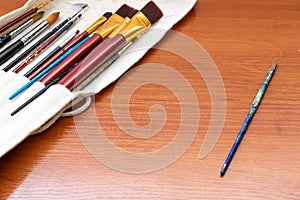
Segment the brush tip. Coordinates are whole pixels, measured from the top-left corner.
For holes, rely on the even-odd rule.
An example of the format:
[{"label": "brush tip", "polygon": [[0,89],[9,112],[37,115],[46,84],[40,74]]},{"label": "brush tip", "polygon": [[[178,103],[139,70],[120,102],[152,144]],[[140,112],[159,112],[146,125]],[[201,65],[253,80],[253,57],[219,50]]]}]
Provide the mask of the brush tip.
[{"label": "brush tip", "polygon": [[163,13],[159,7],[152,1],[151,1],[145,5],[141,10],[141,11],[148,19],[151,23],[152,24],[153,24],[160,19],[163,15]]},{"label": "brush tip", "polygon": [[54,12],[56,13],[52,13],[46,20],[50,26],[52,24],[58,19],[60,12]]},{"label": "brush tip", "polygon": [[133,8],[127,5],[128,4],[124,4],[116,11],[116,15],[117,14],[122,17],[124,18],[131,12]]},{"label": "brush tip", "polygon": [[41,11],[39,12],[32,17],[33,21],[35,22],[42,18],[43,17],[45,12],[43,11]]},{"label": "brush tip", "polygon": [[138,11],[138,10],[133,8],[127,15],[126,17],[130,18],[131,19]]},{"label": "brush tip", "polygon": [[106,12],[103,16],[108,19],[112,16],[112,13],[110,12]]}]

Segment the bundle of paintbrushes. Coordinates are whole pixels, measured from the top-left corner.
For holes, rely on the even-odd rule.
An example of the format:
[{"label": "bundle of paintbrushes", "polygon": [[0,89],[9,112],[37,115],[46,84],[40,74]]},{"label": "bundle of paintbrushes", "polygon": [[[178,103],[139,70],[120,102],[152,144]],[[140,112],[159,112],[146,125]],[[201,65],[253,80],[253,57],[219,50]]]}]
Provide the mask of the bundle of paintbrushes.
[{"label": "bundle of paintbrushes", "polygon": [[[30,0],[26,6],[26,10],[21,10],[14,15],[21,16],[34,8],[35,12],[31,11],[23,25],[17,25],[9,32],[3,35],[3,46],[0,51],[0,62],[1,66],[0,75],[0,104],[1,110],[0,123],[4,125],[0,127],[1,133],[11,133],[0,136],[0,157],[29,135],[35,133],[47,123],[53,123],[70,104],[74,99],[95,94],[118,78],[143,56],[146,52],[160,40],[170,28],[184,16],[194,5],[197,0],[185,0],[179,3],[170,0],[158,1],[124,1],[115,3],[110,1],[87,0],[83,3],[74,5],[65,0],[44,3],[40,0]],[[48,16],[38,24],[34,24],[44,13]],[[41,13],[34,15],[41,6],[46,5]],[[54,27],[47,32],[50,26]]]},{"label": "bundle of paintbrushes", "polygon": [[[61,84],[71,91],[79,84],[91,75],[99,67],[107,62],[112,57],[128,44],[131,44],[132,40],[137,37],[163,16],[164,15],[154,2],[151,1],[139,11],[126,5],[121,6],[92,36],[88,36],[79,42],[72,48],[34,77],[27,83],[9,97],[10,100],[14,99],[15,97],[28,88],[35,82],[39,80],[48,88],[52,85],[57,84]],[[36,98],[42,94],[38,91],[38,95],[34,95],[35,98],[31,98],[11,113],[14,115]]]}]

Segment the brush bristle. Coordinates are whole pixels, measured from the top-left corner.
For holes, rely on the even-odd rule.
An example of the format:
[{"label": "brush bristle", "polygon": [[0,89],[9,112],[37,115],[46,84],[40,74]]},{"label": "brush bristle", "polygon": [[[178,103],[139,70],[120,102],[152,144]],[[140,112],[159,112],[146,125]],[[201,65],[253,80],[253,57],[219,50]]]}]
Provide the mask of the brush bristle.
[{"label": "brush bristle", "polygon": [[34,22],[35,22],[42,18],[43,17],[45,12],[43,11],[38,12],[36,15],[35,14],[32,18]]},{"label": "brush bristle", "polygon": [[126,17],[130,18],[131,19],[138,11],[138,10],[133,8],[127,15]]},{"label": "brush bristle", "polygon": [[110,12],[106,12],[103,16],[108,19],[112,16],[112,13]]},{"label": "brush bristle", "polygon": [[163,15],[163,14],[160,8],[152,1],[151,1],[145,5],[141,10],[141,11],[148,19],[151,23],[152,24],[153,24],[160,19]]},{"label": "brush bristle", "polygon": [[60,12],[56,12],[56,13],[51,14],[46,20],[50,26],[52,24],[58,19]]},{"label": "brush bristle", "polygon": [[116,12],[116,14],[117,14],[122,17],[125,18],[129,13],[130,12],[131,12],[133,8],[125,4],[121,6]]}]

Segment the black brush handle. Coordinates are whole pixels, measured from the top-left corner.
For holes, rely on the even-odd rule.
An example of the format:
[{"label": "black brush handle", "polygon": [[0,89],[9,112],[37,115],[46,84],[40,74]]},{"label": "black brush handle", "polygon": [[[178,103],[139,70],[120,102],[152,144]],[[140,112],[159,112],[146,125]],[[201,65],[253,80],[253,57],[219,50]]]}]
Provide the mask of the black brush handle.
[{"label": "black brush handle", "polygon": [[1,37],[0,38],[0,48],[1,48],[11,40],[11,36],[8,34],[6,34]]},{"label": "black brush handle", "polygon": [[4,68],[4,71],[9,70],[12,68],[21,61],[25,58],[32,52],[35,50],[42,44],[50,37],[55,33],[50,32],[48,33],[37,42],[35,43],[31,46],[24,52],[19,56],[15,59],[8,65]]},{"label": "black brush handle", "polygon": [[74,23],[75,22],[71,21],[70,22],[61,28],[56,34],[57,38],[58,37],[61,35],[71,27]]},{"label": "black brush handle", "polygon": [[52,57],[61,50],[63,49],[59,46],[57,47],[49,54],[45,57],[38,63],[25,74],[23,75],[26,77],[28,77],[33,73],[45,63]]},{"label": "black brush handle", "polygon": [[[0,65],[1,65],[11,58],[12,57],[21,49],[24,47],[24,43],[20,40],[17,41],[5,49],[1,52],[0,53]],[[7,70],[2,69],[5,71]]]}]

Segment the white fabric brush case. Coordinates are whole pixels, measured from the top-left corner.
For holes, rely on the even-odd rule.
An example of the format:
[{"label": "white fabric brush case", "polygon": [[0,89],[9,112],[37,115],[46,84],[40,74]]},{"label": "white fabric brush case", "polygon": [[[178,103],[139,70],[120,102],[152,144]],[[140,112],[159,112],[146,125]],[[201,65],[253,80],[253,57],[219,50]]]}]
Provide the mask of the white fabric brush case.
[{"label": "white fabric brush case", "polygon": [[[54,0],[41,10],[45,11],[44,19],[53,12],[60,11],[60,16],[56,23],[50,27],[37,38],[30,45],[49,31],[64,19],[76,11],[73,4],[78,3],[86,3],[90,6],[82,12],[82,16],[69,31],[41,55],[18,74],[11,72],[5,72],[0,69],[0,158],[31,134],[39,133],[54,123],[71,104],[75,99],[88,97],[97,94],[104,88],[117,79],[139,60],[144,56],[146,52],[160,40],[172,26],[185,16],[193,7],[197,0],[183,0],[179,1],[169,0],[153,0],[160,7],[164,14],[163,18],[136,40],[129,50],[115,62],[97,78],[81,91],[73,93],[61,85],[54,85],[28,106],[14,116],[9,115],[19,106],[44,87],[43,83],[37,82],[26,91],[13,100],[8,100],[9,96],[29,80],[22,75],[38,62],[68,36],[78,30],[83,31],[97,19],[106,12],[110,12],[114,13],[122,4],[126,4],[137,9],[141,9],[150,0],[118,0],[114,1],[108,0],[92,0],[72,1],[66,0]],[[0,17],[0,26],[5,24],[21,14],[42,3],[44,0],[29,0],[24,6],[4,16]],[[26,47],[0,67],[2,69],[27,48]],[[37,22],[15,39],[12,42],[18,39],[38,23]]]}]

